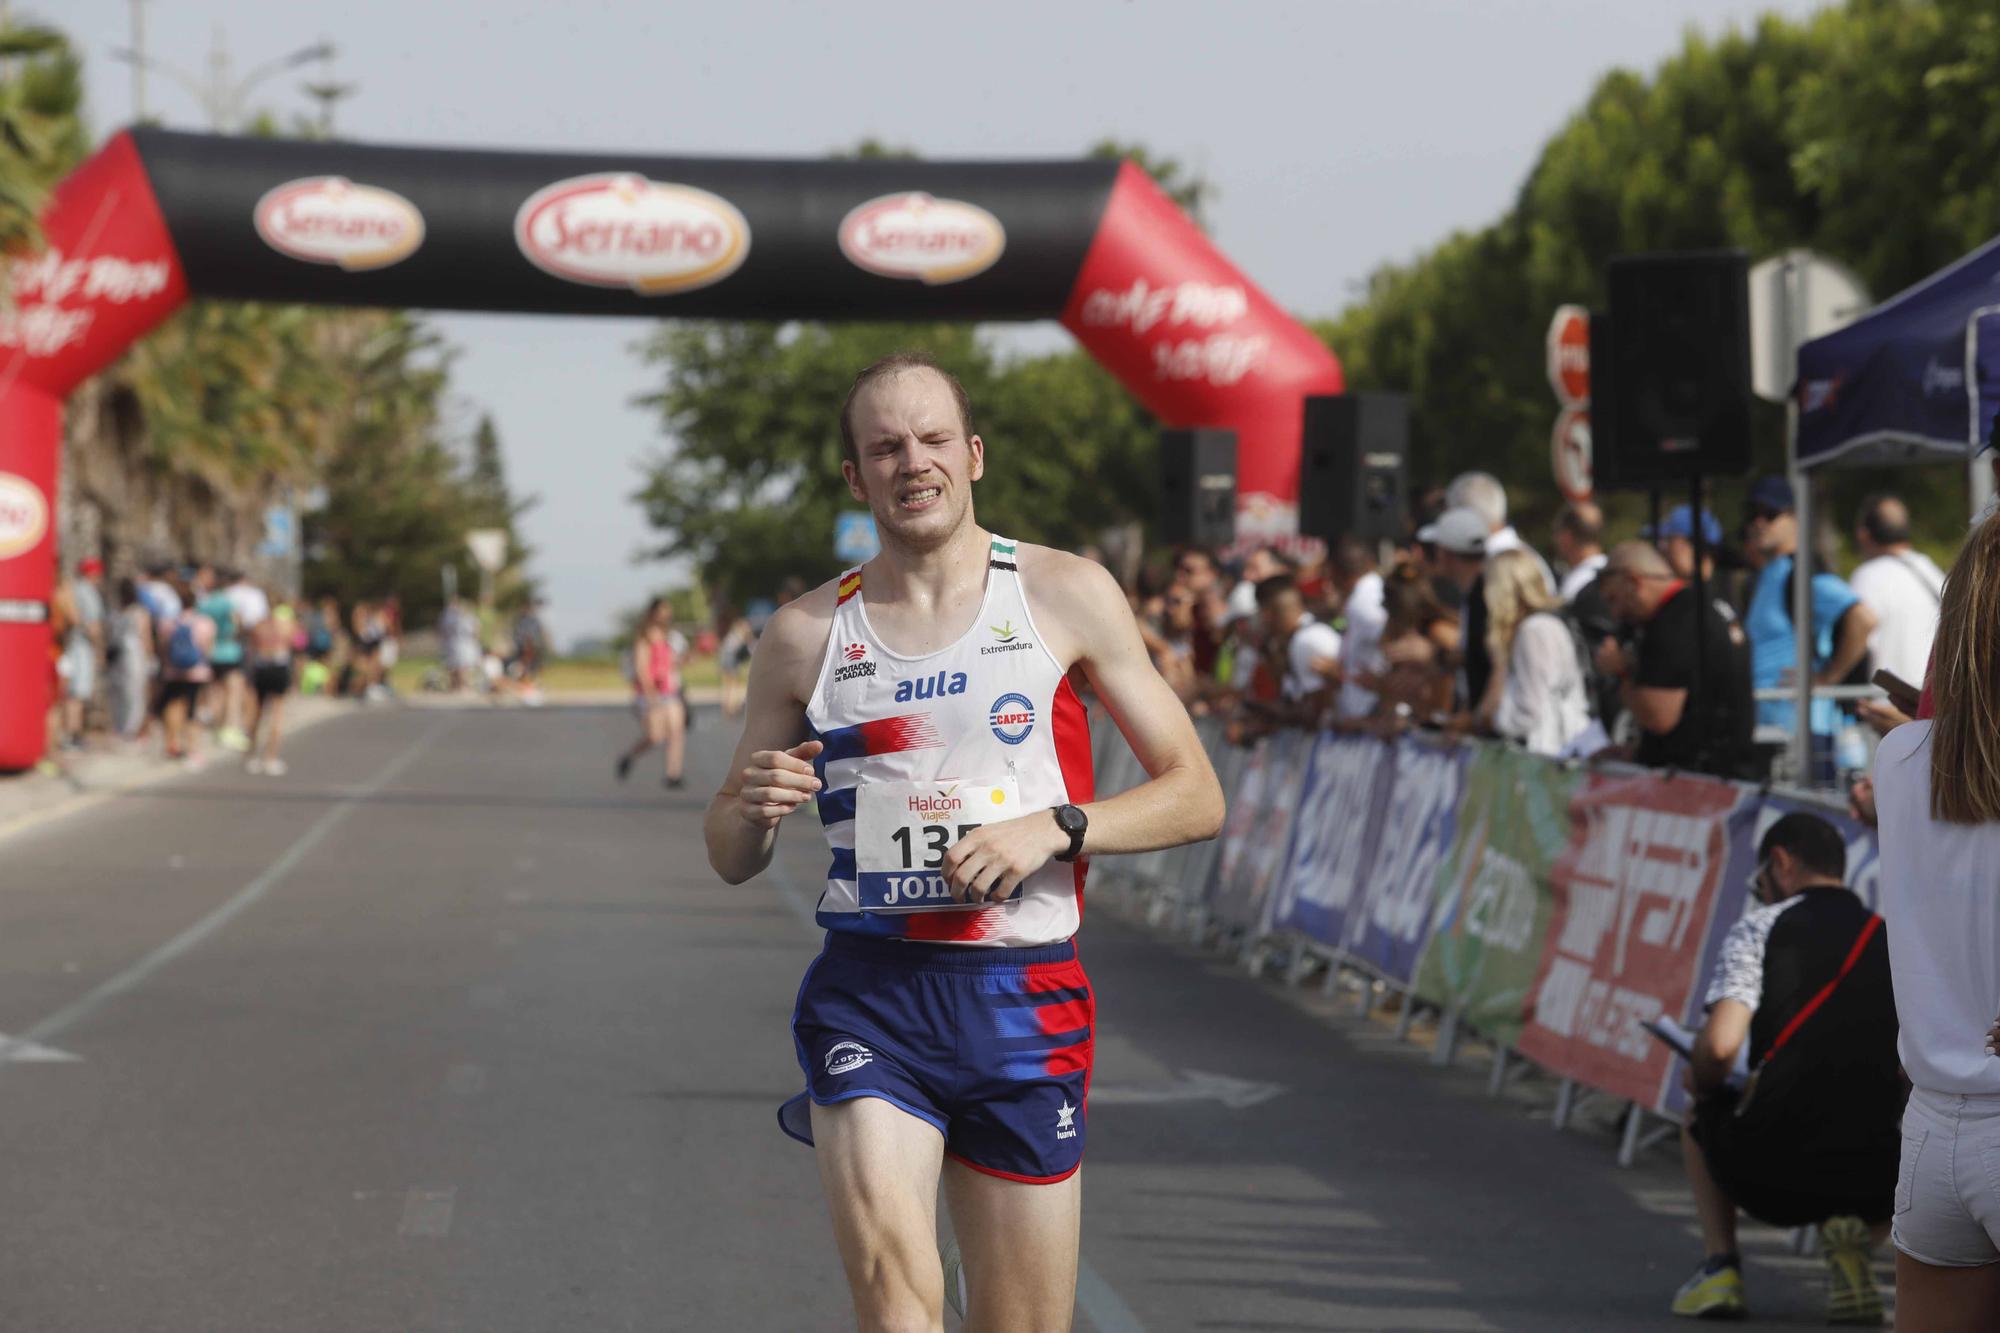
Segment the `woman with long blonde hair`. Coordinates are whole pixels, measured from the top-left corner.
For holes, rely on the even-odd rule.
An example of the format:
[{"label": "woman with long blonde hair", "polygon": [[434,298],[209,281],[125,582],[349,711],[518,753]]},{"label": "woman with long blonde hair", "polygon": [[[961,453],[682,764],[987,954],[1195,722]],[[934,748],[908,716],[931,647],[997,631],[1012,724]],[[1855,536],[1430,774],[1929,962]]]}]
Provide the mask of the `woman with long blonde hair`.
[{"label": "woman with long blonde hair", "polygon": [[1495,681],[1480,709],[1481,728],[1520,742],[1533,753],[1563,755],[1587,730],[1591,722],[1587,687],[1575,637],[1560,615],[1561,601],[1548,587],[1537,559],[1523,550],[1508,550],[1488,560],[1482,580],[1488,621],[1487,648],[1496,667]]},{"label": "woman with long blonde hair", "polygon": [[1897,1325],[1932,1333],[2000,1329],[2000,1060],[1990,1053],[1989,1027],[2000,1010],[2000,518],[1990,517],[1971,533],[1943,587],[1931,672],[1936,716],[1891,730],[1877,752],[1874,779],[1881,851],[1880,893],[1901,1030],[1898,1049],[1913,1089],[1905,1114],[1893,1237],[1897,1250]]}]

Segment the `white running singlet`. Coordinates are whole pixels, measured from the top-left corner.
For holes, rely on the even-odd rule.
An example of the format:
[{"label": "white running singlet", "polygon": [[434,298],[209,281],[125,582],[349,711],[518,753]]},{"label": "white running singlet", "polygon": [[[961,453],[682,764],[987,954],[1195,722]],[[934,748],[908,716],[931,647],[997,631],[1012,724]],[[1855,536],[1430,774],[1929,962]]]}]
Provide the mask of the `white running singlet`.
[{"label": "white running singlet", "polygon": [[824,785],[815,802],[833,854],[816,921],[831,931],[992,947],[1026,947],[1066,941],[1080,926],[1085,864],[1048,861],[1008,901],[976,907],[953,906],[939,869],[944,851],[976,825],[1094,798],[1087,712],[1033,622],[1015,560],[1015,542],[994,537],[980,614],[958,643],[916,659],[890,651],[869,627],[859,569],[844,572],[825,656],[807,715],[813,737],[825,745],[814,766]]}]

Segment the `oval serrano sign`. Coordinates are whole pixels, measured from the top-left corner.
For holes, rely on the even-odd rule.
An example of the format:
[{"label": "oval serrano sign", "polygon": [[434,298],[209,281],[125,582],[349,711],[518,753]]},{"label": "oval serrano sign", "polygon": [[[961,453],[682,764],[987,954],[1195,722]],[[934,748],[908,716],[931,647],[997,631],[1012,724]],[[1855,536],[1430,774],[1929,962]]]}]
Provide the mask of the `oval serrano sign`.
[{"label": "oval serrano sign", "polygon": [[398,263],[420,248],[426,230],[422,215],[408,200],[388,190],[354,183],[336,175],[293,180],[266,192],[254,210],[256,232],[271,247],[295,259],[355,271],[377,269]]},{"label": "oval serrano sign", "polygon": [[537,191],[520,207],[515,220],[515,240],[524,257],[547,273],[571,282],[602,287],[628,287],[643,295],[668,294],[707,286],[728,277],[742,265],[750,249],[750,229],[739,209],[718,195],[691,186],[654,182],[633,173],[601,173],[562,180]]},{"label": "oval serrano sign", "polygon": [[47,529],[48,511],[46,502],[39,488],[24,478],[14,474],[0,473],[0,560],[12,558],[33,550],[40,544]]},{"label": "oval serrano sign", "polygon": [[1005,247],[1005,231],[997,218],[985,209],[960,200],[938,199],[920,191],[879,197],[854,208],[841,223],[838,242],[844,255],[858,267],[881,276],[917,280],[933,285],[962,281],[986,270],[998,260]]}]

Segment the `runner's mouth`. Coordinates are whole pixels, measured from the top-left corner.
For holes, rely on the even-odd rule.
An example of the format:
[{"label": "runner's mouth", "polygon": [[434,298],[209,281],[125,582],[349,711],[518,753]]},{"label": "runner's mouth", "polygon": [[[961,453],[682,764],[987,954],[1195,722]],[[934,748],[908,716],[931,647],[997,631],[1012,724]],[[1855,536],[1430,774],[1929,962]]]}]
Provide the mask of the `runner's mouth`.
[{"label": "runner's mouth", "polygon": [[898,496],[898,507],[907,512],[914,512],[928,509],[941,498],[941,488],[934,486],[911,490]]}]

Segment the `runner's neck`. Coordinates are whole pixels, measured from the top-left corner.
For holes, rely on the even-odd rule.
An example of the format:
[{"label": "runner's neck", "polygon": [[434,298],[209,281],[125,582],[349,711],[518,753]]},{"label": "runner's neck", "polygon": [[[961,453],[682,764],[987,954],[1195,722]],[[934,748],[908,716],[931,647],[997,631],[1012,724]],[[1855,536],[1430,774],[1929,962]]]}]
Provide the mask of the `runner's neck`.
[{"label": "runner's neck", "polygon": [[935,549],[919,552],[901,551],[885,536],[881,552],[862,567],[863,594],[872,606],[898,605],[924,613],[935,612],[966,595],[981,596],[986,583],[992,535],[971,521],[967,523],[948,541]]}]

